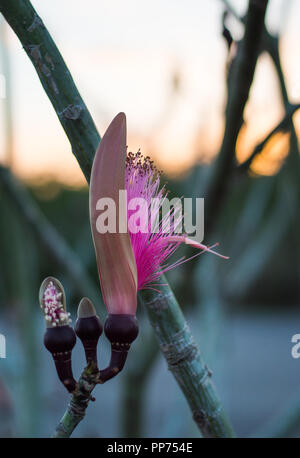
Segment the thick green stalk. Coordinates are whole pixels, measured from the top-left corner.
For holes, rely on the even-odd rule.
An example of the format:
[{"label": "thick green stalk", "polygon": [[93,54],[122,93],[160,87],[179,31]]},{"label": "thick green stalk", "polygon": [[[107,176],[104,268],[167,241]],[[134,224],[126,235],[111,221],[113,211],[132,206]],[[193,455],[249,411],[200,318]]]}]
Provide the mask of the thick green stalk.
[{"label": "thick green stalk", "polygon": [[[211,378],[212,374],[203,360],[179,305],[170,287],[167,285],[160,287],[161,293],[150,290],[140,292],[139,296],[145,307],[159,343],[162,352],[172,373],[186,398],[192,412],[193,418],[204,437],[230,437],[234,435],[231,425],[217,396]],[[163,277],[162,282],[167,284],[167,279]]]},{"label": "thick green stalk", "polygon": [[[57,48],[41,20],[36,13],[28,0],[0,0],[0,10],[15,32],[22,43],[34,66],[72,145],[72,149],[88,181],[89,180],[93,157],[100,138],[91,117],[76,88],[69,72]],[[167,360],[169,367],[179,384],[192,410],[194,419],[204,436],[229,437],[233,435],[232,429],[226,417],[210,380],[209,372],[199,355],[199,351],[193,339],[180,308],[165,278],[164,281],[168,285],[163,288],[162,294],[150,293],[150,297],[144,292],[141,296],[146,305],[150,319],[164,355]],[[70,431],[66,426],[69,421],[69,415],[65,414],[60,424],[63,430]]]},{"label": "thick green stalk", "polygon": [[93,365],[89,364],[84,370],[80,378],[76,389],[72,396],[68,406],[52,437],[57,438],[66,438],[70,437],[79,422],[83,420],[89,402],[95,399],[90,395],[96,385],[97,371],[95,372]]}]

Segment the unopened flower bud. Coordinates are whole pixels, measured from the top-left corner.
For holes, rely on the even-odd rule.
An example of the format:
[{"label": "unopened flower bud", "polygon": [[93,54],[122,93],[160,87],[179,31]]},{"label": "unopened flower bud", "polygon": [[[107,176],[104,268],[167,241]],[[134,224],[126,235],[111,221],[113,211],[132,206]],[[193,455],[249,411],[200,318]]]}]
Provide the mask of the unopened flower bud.
[{"label": "unopened flower bud", "polygon": [[53,357],[57,372],[59,378],[69,392],[73,392],[76,386],[76,382],[73,376],[71,362],[71,356],[72,350],[76,342],[76,336],[74,330],[69,324],[70,322],[69,315],[66,310],[66,304],[64,288],[58,280],[53,277],[48,277],[41,284],[39,296],[40,304],[44,314],[46,325],[46,331],[44,335],[44,344]]},{"label": "unopened flower bud", "polygon": [[123,369],[131,343],[135,340],[138,334],[138,323],[135,315],[123,314],[109,314],[104,325],[104,331],[106,336],[111,343],[111,357],[109,365],[106,369],[100,371],[99,378],[99,383],[103,383],[113,377]]},{"label": "unopened flower bud", "polygon": [[76,321],[75,329],[76,334],[82,342],[85,352],[87,364],[91,361],[95,363],[95,369],[97,369],[97,347],[98,341],[103,331],[103,327],[102,326],[99,318],[96,314],[96,311],[91,301],[87,298],[83,298],[80,302],[78,308],[78,317]]},{"label": "unopened flower bud", "polygon": [[138,334],[138,322],[135,315],[123,314],[109,314],[105,322],[104,329],[105,334],[111,343],[113,349],[120,350],[124,350],[128,351],[132,342],[135,340]]}]

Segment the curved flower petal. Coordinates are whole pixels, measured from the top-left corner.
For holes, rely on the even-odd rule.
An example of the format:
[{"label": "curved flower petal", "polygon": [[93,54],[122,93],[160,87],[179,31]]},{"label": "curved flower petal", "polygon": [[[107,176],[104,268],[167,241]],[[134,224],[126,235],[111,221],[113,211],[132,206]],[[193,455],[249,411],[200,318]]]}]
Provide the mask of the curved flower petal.
[{"label": "curved flower petal", "polygon": [[[102,292],[106,308],[110,314],[135,314],[137,305],[137,272],[136,263],[128,231],[124,233],[119,233],[119,221],[123,214],[127,217],[124,211],[119,218],[119,191],[125,189],[126,134],[126,118],[124,113],[119,113],[110,124],[101,141],[95,156],[92,169],[90,187],[90,220]],[[100,214],[97,205],[100,199],[111,199],[115,205],[115,232],[107,231],[101,234],[97,227],[97,220]],[[123,226],[124,221],[120,221]]]}]

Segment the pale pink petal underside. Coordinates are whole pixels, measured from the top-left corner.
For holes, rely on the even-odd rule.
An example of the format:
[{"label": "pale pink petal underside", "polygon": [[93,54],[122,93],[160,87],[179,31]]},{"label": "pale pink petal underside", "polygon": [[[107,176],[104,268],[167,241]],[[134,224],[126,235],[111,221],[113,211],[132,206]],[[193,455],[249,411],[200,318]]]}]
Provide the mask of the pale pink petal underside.
[{"label": "pale pink petal underside", "polygon": [[[90,220],[102,292],[105,304],[109,313],[116,314],[135,314],[137,305],[137,270],[129,233],[119,233],[119,190],[125,189],[126,132],[126,118],[124,113],[119,113],[112,121],[104,135],[97,150],[93,164],[90,185]],[[116,205],[116,214],[117,218],[116,233],[107,232],[102,234],[97,231],[96,224],[100,211],[96,209],[97,201],[102,198],[112,198]]]}]

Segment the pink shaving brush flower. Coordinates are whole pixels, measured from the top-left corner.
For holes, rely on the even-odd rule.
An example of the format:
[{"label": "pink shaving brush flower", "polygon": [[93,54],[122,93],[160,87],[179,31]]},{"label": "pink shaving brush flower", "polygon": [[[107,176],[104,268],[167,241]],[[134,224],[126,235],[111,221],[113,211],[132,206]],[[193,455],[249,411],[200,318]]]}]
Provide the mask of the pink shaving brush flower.
[{"label": "pink shaving brush flower", "polygon": [[[176,228],[181,219],[176,216],[176,209],[170,210],[159,223],[155,232],[152,231],[153,222],[160,214],[162,202],[166,196],[165,187],[160,188],[160,174],[148,157],[143,158],[139,151],[135,156],[130,152],[127,156],[126,141],[126,118],[124,113],[118,113],[106,131],[95,155],[90,182],[90,220],[103,298],[109,314],[104,330],[112,345],[112,355],[109,367],[100,373],[100,380],[104,381],[113,376],[122,369],[131,343],[139,333],[135,316],[137,305],[137,290],[150,287],[158,282],[162,274],[183,262],[180,260],[170,265],[165,263],[182,242],[202,250],[210,252],[225,258],[208,247],[189,239],[185,234],[181,235],[176,232]],[[103,227],[104,218],[99,211],[111,206],[113,210],[106,218],[114,217],[107,226]],[[120,191],[128,193],[125,208],[120,201]],[[165,231],[171,217],[173,223],[169,232]],[[161,203],[153,209],[153,198]],[[136,219],[136,207],[132,202],[140,208]]]},{"label": "pink shaving brush flower", "polygon": [[[127,194],[128,202],[136,198],[142,198],[147,203],[142,208],[145,216],[140,218],[146,221],[146,230],[135,232],[129,231],[132,246],[137,268],[138,290],[148,288],[160,279],[162,274],[186,261],[181,259],[170,265],[165,264],[168,259],[176,250],[181,243],[185,243],[201,250],[209,252],[226,259],[228,258],[212,250],[206,246],[188,238],[185,234],[179,235],[176,231],[178,225],[182,220],[181,216],[176,216],[176,207],[168,211],[163,217],[155,232],[152,231],[152,221],[158,218],[164,200],[167,194],[165,187],[160,187],[160,173],[153,164],[149,157],[143,157],[139,151],[136,155],[129,153],[126,160],[126,168],[125,183]],[[168,233],[166,230],[172,217],[175,221]],[[156,206],[151,205],[154,200],[161,203]],[[130,210],[127,215],[130,222]],[[150,219],[148,215],[152,215]]]}]

